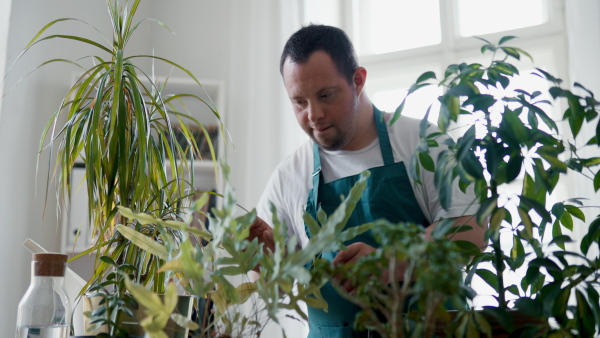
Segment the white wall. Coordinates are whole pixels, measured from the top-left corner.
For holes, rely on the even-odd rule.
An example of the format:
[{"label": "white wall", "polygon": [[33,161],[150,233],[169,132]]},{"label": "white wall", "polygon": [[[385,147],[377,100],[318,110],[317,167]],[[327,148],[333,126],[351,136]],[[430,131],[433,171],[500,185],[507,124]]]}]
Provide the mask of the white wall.
[{"label": "white wall", "polygon": [[[565,9],[567,30],[568,50],[569,83],[578,82],[596,94],[596,100],[600,94],[600,68],[597,63],[600,55],[600,3],[596,0],[580,0],[578,1],[565,1]],[[593,191],[591,181],[581,175],[570,176],[570,196],[584,197],[588,199],[587,205],[591,205],[596,207],[583,209],[588,222],[599,214],[598,207],[600,200],[600,194]],[[596,131],[590,125],[583,127],[577,140],[581,145],[595,135]],[[594,147],[583,150],[579,155],[583,157],[600,157],[599,149]],[[585,235],[584,229],[580,229],[579,236]]]},{"label": "white wall", "polygon": [[[64,80],[70,79],[71,66],[57,65],[36,72],[8,94],[3,101],[2,114],[0,121],[0,214],[2,218],[0,228],[4,234],[0,254],[4,259],[2,268],[5,278],[0,279],[0,289],[4,292],[0,313],[0,324],[5,335],[10,335],[15,325],[17,304],[29,284],[30,264],[31,257],[22,245],[26,237],[33,238],[49,250],[59,250],[58,230],[55,213],[56,207],[54,198],[49,198],[46,208],[46,216],[42,217],[44,206],[44,175],[39,175],[36,179],[36,157],[39,137],[47,120],[58,105],[67,85]],[[7,65],[12,64],[20,52],[40,28],[47,22],[60,17],[73,17],[85,12],[105,14],[102,4],[79,1],[47,1],[21,0],[12,3],[7,51]],[[57,57],[64,51],[72,48],[73,44],[65,43],[43,43],[23,58],[12,70],[6,81],[5,90],[45,59]],[[40,173],[46,173],[47,156],[42,156]],[[101,14],[89,19],[92,23],[102,18]],[[66,24],[67,31],[72,31],[78,26]],[[50,197],[55,194],[51,190]]]},{"label": "white wall", "polygon": [[9,27],[9,22],[11,7],[12,0],[0,0],[0,76],[0,96],[0,115],[1,117],[2,99],[2,94],[3,82],[2,77],[5,72],[6,54],[7,43]]}]

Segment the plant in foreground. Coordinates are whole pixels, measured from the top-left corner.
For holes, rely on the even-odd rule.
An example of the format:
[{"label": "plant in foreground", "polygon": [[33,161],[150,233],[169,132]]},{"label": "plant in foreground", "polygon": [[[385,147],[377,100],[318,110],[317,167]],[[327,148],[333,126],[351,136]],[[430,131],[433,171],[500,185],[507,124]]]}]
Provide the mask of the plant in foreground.
[{"label": "plant in foreground", "polygon": [[[580,84],[574,83],[574,91],[562,87],[562,81],[541,68],[535,69],[532,74],[546,80],[549,85],[529,90],[519,88],[515,79],[520,73],[518,68],[509,62],[525,56],[531,58],[524,50],[505,45],[515,37],[502,37],[496,46],[485,39],[481,52],[493,54],[488,65],[464,63],[449,65],[440,80],[433,71],[422,74],[409,91],[409,95],[425,86],[437,85],[444,88],[444,94],[437,98],[440,105],[438,125],[443,133],[427,133],[427,112],[421,127],[421,141],[409,166],[409,174],[419,182],[419,168],[434,172],[442,206],[447,209],[452,203],[451,186],[457,182],[462,190],[472,186],[480,204],[476,217],[480,224],[488,218],[490,223],[485,239],[491,241],[491,250],[476,254],[467,268],[466,286],[476,274],[496,291],[497,306],[484,307],[485,311],[511,331],[522,336],[538,334],[588,337],[600,334],[600,307],[598,292],[600,284],[600,257],[597,250],[600,236],[600,216],[588,221],[582,211],[583,207],[598,207],[581,198],[566,198],[552,194],[565,174],[582,174],[596,193],[600,188],[600,156],[584,157],[581,150],[589,149],[597,153],[600,145],[600,126],[597,109],[600,105],[592,93]],[[540,324],[518,329],[513,326],[507,310],[512,307],[543,319]],[[440,137],[457,127],[466,131],[455,141],[444,137],[446,148],[436,160],[431,158],[428,149],[439,146]],[[548,112],[553,100],[563,103],[562,119],[566,122],[561,129]],[[583,227],[585,235],[577,248],[570,234],[577,226]],[[508,272],[521,277],[518,283],[507,285]],[[584,140],[579,132],[585,128],[596,132]],[[506,188],[509,183],[518,187],[518,193]],[[395,116],[401,114],[405,101],[396,109]],[[471,322],[468,326],[477,332],[477,326]],[[559,202],[550,203],[550,196]],[[482,265],[491,262],[491,269]],[[506,296],[512,294],[513,302]]]},{"label": "plant in foreground", "polygon": [[[121,224],[116,228],[127,238],[145,250],[166,261],[160,270],[166,273],[169,279],[176,277],[188,293],[200,299],[210,298],[214,303],[214,326],[200,328],[201,336],[240,337],[258,336],[270,320],[278,322],[277,313],[283,309],[291,309],[306,320],[306,315],[299,306],[300,301],[327,309],[327,305],[320,295],[320,289],[330,276],[331,264],[322,259],[316,258],[322,252],[344,249],[343,243],[371,228],[372,223],[344,229],[346,223],[365,187],[368,173],[364,173],[362,178],[335,212],[328,216],[321,210],[317,221],[306,215],[306,221],[315,231],[307,246],[300,251],[297,247],[297,238],[286,238],[287,231],[273,212],[275,251],[265,251],[256,239],[248,242],[249,229],[256,216],[255,211],[235,218],[237,208],[232,187],[227,183],[222,208],[213,210],[209,220],[210,227],[193,228],[183,222],[159,220],[145,214],[135,214],[124,208],[120,208],[121,213],[138,224],[155,224],[159,230],[162,244],[138,233],[132,228]],[[166,298],[164,304],[156,300],[157,295],[127,280],[126,285],[140,304],[146,308],[148,316],[142,324],[151,337],[165,337],[162,329],[170,314]],[[177,246],[170,245],[173,236],[166,229],[178,230],[184,234],[181,244]],[[258,279],[252,282],[247,275],[259,265],[260,271]],[[194,210],[200,210],[207,199],[206,195],[195,203]],[[175,317],[182,325],[197,329],[195,325]],[[252,307],[250,312],[241,305],[251,301]],[[224,177],[228,177],[228,167],[224,166]],[[242,283],[233,283],[235,277]]]}]

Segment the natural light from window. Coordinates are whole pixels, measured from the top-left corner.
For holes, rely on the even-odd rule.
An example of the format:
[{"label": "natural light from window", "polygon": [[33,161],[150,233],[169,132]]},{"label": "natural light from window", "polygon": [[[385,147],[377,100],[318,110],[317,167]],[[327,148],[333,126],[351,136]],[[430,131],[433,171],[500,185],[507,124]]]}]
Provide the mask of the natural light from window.
[{"label": "natural light from window", "polygon": [[[437,104],[437,97],[442,94],[441,88],[436,86],[429,86],[422,89],[412,95],[407,99],[402,115],[414,118],[421,119],[423,118],[432,102],[434,103],[431,109],[428,120],[435,124],[437,124],[439,113],[439,104]],[[403,89],[396,89],[376,92],[372,98],[374,105],[384,112],[394,112],[406,95],[409,89],[405,88]]]},{"label": "natural light from window", "polygon": [[459,32],[461,36],[470,36],[486,34],[539,25],[547,21],[548,17],[547,12],[548,0],[505,0],[501,2],[486,0],[458,0],[458,20]]},{"label": "natural light from window", "polygon": [[356,22],[355,31],[359,33],[359,40],[355,41],[358,53],[362,55],[379,54],[438,44],[441,42],[441,30],[439,0],[421,0],[417,1],[397,0],[372,0],[370,1],[358,1],[359,22]]}]

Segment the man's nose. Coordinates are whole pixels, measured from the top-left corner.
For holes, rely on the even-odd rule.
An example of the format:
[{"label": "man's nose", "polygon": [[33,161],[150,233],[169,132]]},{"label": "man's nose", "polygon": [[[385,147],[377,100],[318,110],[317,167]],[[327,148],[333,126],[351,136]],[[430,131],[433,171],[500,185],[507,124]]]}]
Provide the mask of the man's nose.
[{"label": "man's nose", "polygon": [[316,123],[316,122],[324,117],[324,111],[322,107],[320,105],[316,104],[310,104],[308,107],[308,118],[311,122]]}]

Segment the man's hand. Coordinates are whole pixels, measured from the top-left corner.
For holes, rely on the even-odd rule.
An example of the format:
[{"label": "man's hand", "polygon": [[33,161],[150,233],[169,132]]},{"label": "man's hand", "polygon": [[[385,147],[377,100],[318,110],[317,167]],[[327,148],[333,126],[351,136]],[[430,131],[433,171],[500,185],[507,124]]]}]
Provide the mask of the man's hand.
[{"label": "man's hand", "polygon": [[[350,263],[355,263],[359,258],[367,255],[375,251],[376,249],[362,242],[359,242],[348,245],[347,249],[339,252],[333,260],[332,263],[335,266],[342,265]],[[343,290],[352,295],[356,291],[356,286],[352,285],[352,283],[339,274],[334,277],[334,283],[339,285]],[[382,280],[386,280],[388,277],[385,271],[382,275]]]},{"label": "man's hand", "polygon": [[269,252],[266,250],[270,249],[273,253],[275,249],[273,234],[273,230],[265,221],[258,217],[251,226],[249,235],[247,239],[250,241],[255,240],[253,239],[258,238],[258,242],[264,244],[264,252]]}]

